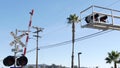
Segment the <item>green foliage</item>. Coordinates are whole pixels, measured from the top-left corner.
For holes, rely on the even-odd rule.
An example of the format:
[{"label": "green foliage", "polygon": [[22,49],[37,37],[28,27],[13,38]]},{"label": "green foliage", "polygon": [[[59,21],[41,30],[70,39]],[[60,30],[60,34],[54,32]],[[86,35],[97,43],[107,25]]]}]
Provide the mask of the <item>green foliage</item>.
[{"label": "green foliage", "polygon": [[112,53],[108,52],[108,57],[105,58],[106,62],[107,63],[111,63],[113,60],[113,62],[117,62],[119,57],[120,57],[120,53],[117,51],[112,51],[110,52]]},{"label": "green foliage", "polygon": [[69,24],[70,23],[71,24],[72,23],[76,23],[80,22],[80,21],[79,17],[75,14],[70,14],[70,15],[67,19]]},{"label": "green foliage", "polygon": [[120,58],[120,52],[116,51],[110,51],[112,52],[108,52],[108,57],[105,58],[106,62],[106,63],[110,63],[114,62],[114,68],[117,68],[117,65],[115,64],[120,63],[119,56]]}]

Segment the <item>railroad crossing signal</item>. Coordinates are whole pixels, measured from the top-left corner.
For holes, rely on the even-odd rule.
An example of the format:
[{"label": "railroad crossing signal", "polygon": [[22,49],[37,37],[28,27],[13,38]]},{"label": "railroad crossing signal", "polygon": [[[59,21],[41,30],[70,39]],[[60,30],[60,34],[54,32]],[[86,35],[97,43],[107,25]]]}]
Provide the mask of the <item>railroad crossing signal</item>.
[{"label": "railroad crossing signal", "polygon": [[[16,65],[19,66],[25,66],[28,62],[28,60],[26,56],[25,57],[26,51],[26,45],[27,47],[29,37],[30,29],[32,22],[32,18],[34,11],[33,9],[30,13],[31,17],[30,15],[30,20],[28,28],[28,31],[17,31],[17,28],[16,30],[16,34],[12,32],[9,33],[13,36],[14,40],[10,43],[11,46],[15,45],[15,48],[11,50],[13,51],[15,55],[13,56],[7,56],[5,59],[4,57],[3,64],[6,66],[12,66],[14,63],[14,67],[9,67],[12,68],[23,68],[21,67],[16,67]],[[18,57],[16,56],[17,52],[22,52],[23,51],[21,48],[20,50],[17,44],[17,43],[23,47],[24,47],[24,55],[23,53],[22,56]],[[26,39],[26,43],[24,44],[21,40],[21,38],[25,36],[26,35],[27,35]],[[21,35],[17,36],[17,32],[23,32]]]},{"label": "railroad crossing signal", "polygon": [[13,33],[13,32],[9,33],[14,37],[14,42],[13,40],[10,44],[12,47],[13,45],[19,43],[23,48],[25,45],[20,39],[24,36],[28,34],[26,33],[24,33],[19,36],[15,36],[17,35]]},{"label": "railroad crossing signal", "polygon": [[11,66],[15,63],[17,63],[17,66],[25,66],[28,62],[28,60],[26,56],[21,56],[16,59],[18,61],[15,61],[15,56],[6,56],[8,57],[4,58],[3,63],[5,66]]},{"label": "railroad crossing signal", "polygon": [[[94,5],[91,6],[84,10],[80,12],[81,22],[81,27],[84,28],[91,28],[93,29],[104,30],[102,31],[107,30],[119,30],[120,32],[120,22],[119,24],[120,18],[120,10],[118,10],[107,8]],[[103,11],[100,11],[101,10]],[[107,11],[109,12],[106,12]]]}]

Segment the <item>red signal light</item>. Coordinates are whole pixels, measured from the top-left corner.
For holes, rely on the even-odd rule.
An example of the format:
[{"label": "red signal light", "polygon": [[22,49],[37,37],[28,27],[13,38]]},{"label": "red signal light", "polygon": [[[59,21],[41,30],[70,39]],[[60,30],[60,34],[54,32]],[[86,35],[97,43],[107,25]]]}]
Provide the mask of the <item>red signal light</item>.
[{"label": "red signal light", "polygon": [[27,57],[23,56],[22,56],[18,58],[17,59],[17,65],[20,66],[25,66],[28,62],[28,61]]},{"label": "red signal light", "polygon": [[13,56],[6,56],[8,57],[4,58],[3,63],[5,66],[10,66],[14,64],[15,62],[15,57]]}]

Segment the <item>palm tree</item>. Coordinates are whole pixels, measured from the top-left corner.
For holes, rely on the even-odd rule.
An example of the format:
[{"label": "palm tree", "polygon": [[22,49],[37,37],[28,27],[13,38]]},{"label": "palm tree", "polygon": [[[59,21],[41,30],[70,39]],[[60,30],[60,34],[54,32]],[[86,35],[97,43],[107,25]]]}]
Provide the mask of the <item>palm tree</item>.
[{"label": "palm tree", "polygon": [[66,19],[68,20],[68,24],[72,24],[72,54],[71,59],[72,57],[71,62],[71,68],[74,68],[74,43],[75,39],[74,41],[75,37],[75,23],[78,23],[80,21],[78,16],[75,15],[77,14],[72,14]]},{"label": "palm tree", "polygon": [[120,52],[115,51],[111,51],[111,52],[112,53],[108,52],[108,57],[105,58],[107,64],[108,63],[112,63],[113,61],[114,65],[114,68],[117,68],[117,63],[120,63],[119,59],[120,55]]}]

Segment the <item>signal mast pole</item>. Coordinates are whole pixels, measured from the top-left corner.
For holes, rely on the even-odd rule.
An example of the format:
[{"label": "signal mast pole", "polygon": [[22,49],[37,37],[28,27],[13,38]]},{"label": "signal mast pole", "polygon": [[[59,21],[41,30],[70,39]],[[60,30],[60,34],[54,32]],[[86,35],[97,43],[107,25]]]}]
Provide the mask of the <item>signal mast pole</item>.
[{"label": "signal mast pole", "polygon": [[36,41],[36,68],[38,68],[38,49],[39,51],[38,44],[38,38],[42,36],[39,36],[39,32],[42,32],[43,30],[43,28],[35,27],[33,26],[34,29],[36,29],[36,31],[32,33],[36,33],[38,34],[33,36],[37,38]]},{"label": "signal mast pole", "polygon": [[[16,67],[16,60],[17,48],[17,44],[15,42],[15,49],[14,53],[15,59],[14,67]],[[17,34],[17,28],[15,32],[16,32],[16,36]]]}]

